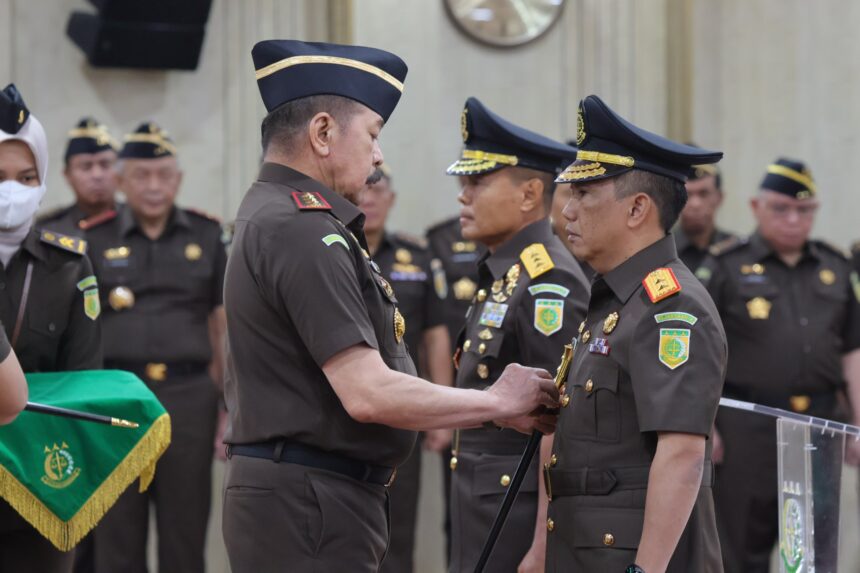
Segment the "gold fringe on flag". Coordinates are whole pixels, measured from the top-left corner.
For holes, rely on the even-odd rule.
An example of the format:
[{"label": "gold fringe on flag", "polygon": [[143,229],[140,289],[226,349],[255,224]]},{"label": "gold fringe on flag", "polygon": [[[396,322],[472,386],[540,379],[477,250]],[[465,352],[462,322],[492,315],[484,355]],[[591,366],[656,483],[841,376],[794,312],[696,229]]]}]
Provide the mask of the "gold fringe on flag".
[{"label": "gold fringe on flag", "polygon": [[4,467],[0,464],[0,495],[30,524],[61,551],[71,551],[86,534],[90,532],[131,483],[139,476],[141,492],[145,491],[154,477],[156,463],[171,441],[171,426],[169,414],[165,413],[156,419],[146,433],[71,519],[67,522],[61,520],[51,511]]}]

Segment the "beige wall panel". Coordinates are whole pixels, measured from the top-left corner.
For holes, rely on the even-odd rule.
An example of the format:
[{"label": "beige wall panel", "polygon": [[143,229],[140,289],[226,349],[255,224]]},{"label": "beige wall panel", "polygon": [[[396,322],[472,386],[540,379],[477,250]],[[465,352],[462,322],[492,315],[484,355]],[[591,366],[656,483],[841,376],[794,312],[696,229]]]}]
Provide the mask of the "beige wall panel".
[{"label": "beige wall panel", "polygon": [[860,208],[860,199],[854,189],[852,168],[860,149],[857,97],[860,86],[860,40],[856,33],[856,24],[860,19],[860,4],[847,0],[823,3],[798,0],[720,1],[696,0],[694,14],[694,57],[693,110],[696,139],[704,145],[715,146],[727,152],[723,164],[727,195],[721,219],[724,226],[746,233],[754,227],[747,200],[754,193],[768,164],[780,155],[803,159],[810,165],[821,193],[822,205],[814,233],[844,246],[860,237],[856,214]]}]

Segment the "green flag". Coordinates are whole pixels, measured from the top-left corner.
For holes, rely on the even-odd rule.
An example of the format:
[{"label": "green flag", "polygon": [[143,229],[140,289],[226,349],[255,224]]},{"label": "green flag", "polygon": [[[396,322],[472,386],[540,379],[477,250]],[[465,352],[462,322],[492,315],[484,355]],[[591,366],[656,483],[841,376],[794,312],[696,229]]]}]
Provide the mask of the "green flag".
[{"label": "green flag", "polygon": [[170,418],[154,395],[139,378],[128,372],[107,370],[27,374],[30,399],[37,402],[130,420],[139,424],[139,428],[131,429],[25,411],[11,424],[0,428],[0,495],[25,519],[60,550],[69,551],[93,528],[122,493],[136,478],[140,477],[140,491],[144,491],[152,481],[157,460],[170,443]]}]

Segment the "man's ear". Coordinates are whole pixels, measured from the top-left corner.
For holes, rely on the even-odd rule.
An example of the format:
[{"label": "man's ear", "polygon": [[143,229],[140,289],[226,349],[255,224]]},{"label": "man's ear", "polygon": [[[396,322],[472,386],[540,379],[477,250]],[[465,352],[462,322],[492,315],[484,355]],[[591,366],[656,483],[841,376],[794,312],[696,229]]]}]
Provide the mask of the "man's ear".
[{"label": "man's ear", "polygon": [[637,193],[629,198],[627,215],[628,227],[633,228],[642,226],[652,214],[656,214],[656,206],[651,197],[644,193]]},{"label": "man's ear", "polygon": [[307,129],[307,134],[311,147],[316,155],[327,158],[331,151],[331,143],[336,124],[333,117],[328,112],[319,112],[309,121]]},{"label": "man's ear", "polygon": [[529,212],[533,210],[537,207],[542,206],[543,202],[544,184],[538,177],[533,177],[522,183],[521,190],[523,194],[523,200],[521,207],[521,212]]}]

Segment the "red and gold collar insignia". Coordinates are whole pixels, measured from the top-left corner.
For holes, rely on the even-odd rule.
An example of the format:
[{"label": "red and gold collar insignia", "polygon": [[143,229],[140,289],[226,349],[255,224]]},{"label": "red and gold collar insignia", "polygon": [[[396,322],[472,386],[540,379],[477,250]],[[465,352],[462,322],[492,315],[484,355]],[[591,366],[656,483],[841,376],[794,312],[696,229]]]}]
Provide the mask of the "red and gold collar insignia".
[{"label": "red and gold collar insignia", "polygon": [[683,290],[671,268],[659,268],[649,273],[643,280],[642,283],[652,303],[656,303]]},{"label": "red and gold collar insignia", "polygon": [[294,191],[292,196],[297,205],[300,210],[330,210],[331,208],[330,204],[324,199],[320,193],[316,192],[304,192]]}]

